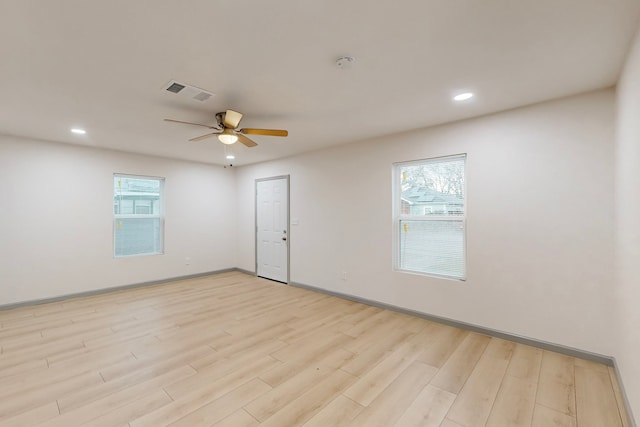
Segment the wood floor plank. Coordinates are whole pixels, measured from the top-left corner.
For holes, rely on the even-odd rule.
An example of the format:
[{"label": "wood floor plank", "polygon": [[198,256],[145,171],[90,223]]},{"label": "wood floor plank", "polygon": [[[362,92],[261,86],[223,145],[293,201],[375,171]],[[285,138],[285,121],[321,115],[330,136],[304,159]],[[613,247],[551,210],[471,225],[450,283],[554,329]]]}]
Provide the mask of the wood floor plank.
[{"label": "wood floor plank", "polygon": [[240,363],[236,361],[231,361],[227,364],[221,364],[210,370],[206,371],[200,371],[189,377],[165,387],[165,390],[171,398],[175,400],[202,390],[206,390],[215,389],[216,393],[223,393],[229,389],[233,389],[242,384],[254,378],[257,378],[260,373],[281,364],[282,363],[269,356],[265,356],[258,359]]},{"label": "wood floor plank", "polygon": [[295,317],[286,322],[286,326],[290,328],[289,332],[280,335],[280,339],[288,343],[293,343],[304,339],[318,330],[322,330],[328,325],[340,322],[344,315],[344,313],[338,312],[331,312],[327,313],[325,308],[325,311],[316,313],[309,313],[305,316],[301,317]]},{"label": "wood floor plank", "polygon": [[397,329],[392,331],[386,330],[381,332],[385,338],[384,340],[367,338],[367,344],[363,346],[359,346],[356,348],[351,347],[352,341],[345,346],[348,350],[354,352],[354,356],[341,368],[345,371],[360,377],[366,374],[371,367],[375,366],[391,353],[393,349],[400,345],[414,335],[404,330]]},{"label": "wood floor plank", "polygon": [[279,325],[247,335],[241,336],[227,334],[226,336],[222,336],[213,340],[209,345],[221,354],[224,354],[228,356],[244,350],[258,343],[264,342],[266,340],[280,340],[280,335],[291,330],[289,327],[283,324],[284,325]]},{"label": "wood floor plank", "polygon": [[3,351],[2,353],[5,354],[9,352],[13,349],[21,349],[33,345],[37,346],[41,344],[43,340],[43,336],[39,329],[32,332],[26,333],[22,333],[11,336],[5,337],[0,338],[2,343]]},{"label": "wood floor plank", "polygon": [[413,354],[410,350],[403,351],[401,349],[391,353],[377,365],[371,369],[364,375],[352,386],[344,392],[345,396],[358,403],[363,406],[367,406],[413,362],[419,353],[414,350]]},{"label": "wood floor plank", "polygon": [[72,392],[58,398],[58,405],[61,413],[65,413],[69,411],[80,407],[90,402],[106,397],[110,395],[135,386],[146,383],[149,388],[153,383],[157,386],[164,385],[165,381],[163,375],[173,371],[183,372],[185,375],[178,378],[172,378],[171,383],[180,379],[186,378],[196,373],[190,366],[185,363],[176,363],[170,360],[162,365],[149,365],[133,371],[128,375],[123,376]]},{"label": "wood floor plank", "polygon": [[514,349],[514,343],[496,338],[492,338],[486,348],[472,373],[471,373],[447,415],[447,418],[466,427],[484,427],[491,411]]},{"label": "wood floor plank", "polygon": [[284,362],[298,361],[315,358],[318,353],[330,351],[336,346],[344,347],[349,341],[353,341],[353,338],[339,332],[322,330],[310,335],[302,341],[297,342],[295,346],[289,346],[272,354],[277,359]]},{"label": "wood floor plank", "polygon": [[226,359],[240,358],[244,359],[259,358],[265,356],[269,356],[273,353],[287,346],[285,342],[271,338],[267,338],[259,341],[254,339],[246,340],[242,340],[236,345],[229,346],[206,356],[194,360],[189,363],[193,368],[199,371],[207,368]]},{"label": "wood floor plank", "polygon": [[475,333],[469,333],[438,372],[432,382],[432,385],[455,394],[459,393],[491,339],[487,336]]},{"label": "wood floor plank", "polygon": [[104,334],[95,334],[95,331],[109,329],[113,332],[113,327],[118,323],[127,321],[131,317],[126,317],[124,318],[109,318],[109,321],[105,323],[103,320],[96,322],[93,321],[76,323],[72,322],[65,325],[52,327],[48,326],[42,329],[41,329],[42,338],[53,338],[60,339],[68,337],[89,336],[99,336]]},{"label": "wood floor plank", "polygon": [[[275,367],[267,372],[266,372],[259,377],[272,386],[275,387],[281,384],[296,375],[308,366],[320,364],[326,364],[332,366],[339,365],[340,368],[345,362],[353,357],[353,354],[342,348],[342,344],[351,340],[351,337],[339,334],[318,347],[308,348],[301,349],[300,355],[295,356],[288,362]],[[281,352],[275,352],[274,356],[278,355]]]},{"label": "wood floor plank", "polygon": [[401,314],[400,318],[401,318],[403,322],[399,328],[412,333],[420,333],[428,327],[432,326],[434,323],[430,321],[417,317],[405,314]]},{"label": "wood floor plank", "polygon": [[133,357],[120,360],[105,367],[100,370],[101,375],[105,382],[128,375],[140,370],[147,369],[151,367],[159,371],[170,370],[182,366],[187,365],[191,362],[216,353],[214,350],[207,346],[199,346],[194,348],[180,349],[179,353],[170,352],[159,357],[149,357],[139,358]]},{"label": "wood floor plank", "polygon": [[531,382],[537,383],[538,381],[542,360],[543,350],[522,344],[516,344],[514,350],[507,372],[508,376],[519,378]]},{"label": "wood floor plank", "polygon": [[574,359],[574,366],[576,367],[580,367],[585,368],[596,371],[602,373],[608,373],[608,369],[605,365],[588,360],[582,359],[576,359],[578,358]]},{"label": "wood floor plank", "polygon": [[456,395],[429,385],[427,385],[412,403],[401,417],[394,425],[394,427],[439,427],[444,419],[455,399]]},{"label": "wood floor plank", "polygon": [[325,366],[310,366],[257,399],[244,407],[246,411],[259,421],[263,421],[273,415],[301,394],[307,391],[320,381],[324,380],[336,370]]},{"label": "wood floor plank", "polygon": [[425,336],[425,350],[419,360],[425,363],[438,368],[442,367],[453,353],[469,334],[469,332],[464,330],[444,325],[435,325],[430,328],[432,332]]},{"label": "wood floor plank", "polygon": [[124,407],[148,394],[152,394],[158,391],[162,391],[162,387],[190,376],[194,374],[195,371],[189,367],[182,367],[182,368],[160,375],[151,380],[128,387],[109,394],[96,400],[90,401],[79,407],[63,413],[59,416],[46,422],[42,427],[68,427],[74,425],[79,425],[103,416],[109,416],[110,413],[117,412]]},{"label": "wood floor plank", "polygon": [[534,410],[531,427],[577,427],[575,418],[566,414],[538,404],[536,404]]},{"label": "wood floor plank", "polygon": [[22,361],[16,360],[15,364],[1,368],[0,369],[0,380],[17,375],[25,373],[32,373],[41,370],[45,369],[49,366],[46,359],[36,359],[34,360]]},{"label": "wood floor plank", "polygon": [[167,426],[176,427],[209,426],[217,422],[222,420],[249,402],[269,391],[272,388],[257,378],[235,389],[221,397],[172,423]]},{"label": "wood floor plank", "polygon": [[580,427],[594,427],[598,426],[617,427],[622,427],[622,423],[608,372],[599,368],[593,370],[591,367],[575,366],[576,407],[577,411],[577,422]]},{"label": "wood floor plank", "polygon": [[171,398],[161,390],[157,390],[148,394],[142,395],[138,398],[114,410],[81,424],[82,427],[110,427],[126,423],[130,420],[149,413],[156,409],[161,407],[171,402]]},{"label": "wood floor plank", "polygon": [[23,393],[28,393],[32,390],[45,388],[51,385],[60,383],[83,374],[92,373],[102,382],[97,372],[92,369],[81,368],[81,370],[69,369],[58,369],[50,367],[46,369],[40,369],[33,371],[26,371],[20,374],[11,376],[3,379],[0,389],[0,404],[5,397]]},{"label": "wood floor plank", "polygon": [[347,427],[352,425],[353,419],[365,408],[348,398],[342,395],[340,395],[316,414],[307,422],[303,424],[303,427],[325,427],[329,426],[334,427]]},{"label": "wood floor plank", "polygon": [[[13,364],[17,361],[23,361],[46,358],[72,351],[84,349],[85,345],[82,337],[73,337],[60,340],[54,339],[43,339],[35,343],[32,343],[28,346],[22,346],[19,348],[12,348],[4,349],[5,351],[0,358],[0,365],[9,365]],[[106,329],[99,332],[106,332]]]},{"label": "wood floor plank", "polygon": [[344,321],[350,323],[354,325],[372,316],[373,316],[382,311],[382,309],[374,306],[359,305],[353,312],[345,316]]},{"label": "wood floor plank", "polygon": [[530,427],[534,410],[537,387],[537,382],[533,382],[520,378],[514,376],[506,375],[498,392],[485,427]]},{"label": "wood floor plank", "polygon": [[51,318],[46,316],[34,317],[36,316],[24,317],[10,323],[5,321],[3,328],[0,331],[0,338],[25,337],[34,332],[40,333],[41,330],[46,327],[52,327],[72,324],[72,321],[69,317],[69,313],[62,311],[58,314],[58,318]]},{"label": "wood floor plank", "polygon": [[542,405],[575,418],[576,411],[574,373],[574,359],[568,356],[563,355],[547,351],[543,351],[536,402]]},{"label": "wood floor plank", "polygon": [[110,345],[103,348],[95,348],[81,347],[72,351],[49,356],[46,359],[50,367],[69,365],[74,366],[76,361],[86,358],[90,361],[93,357],[100,358],[106,354],[130,354],[135,357],[134,350],[145,347],[152,342],[158,341],[154,336],[144,336],[137,339],[118,344]]},{"label": "wood floor plank", "polygon": [[257,427],[259,423],[257,420],[250,415],[244,410],[240,409],[235,412],[229,416],[214,424],[210,427]]},{"label": "wood floor plank", "polygon": [[284,426],[291,427],[301,426],[328,404],[343,390],[355,381],[355,377],[340,370],[336,370],[326,378],[304,393],[299,396],[260,424],[261,427],[280,427]]},{"label": "wood floor plank", "polygon": [[58,407],[55,401],[49,403],[26,411],[7,419],[3,419],[0,423],[3,427],[18,427],[33,426],[42,423],[59,415]]},{"label": "wood floor plank", "polygon": [[448,419],[446,419],[441,423],[440,427],[466,427]]},{"label": "wood floor plank", "polygon": [[356,338],[371,330],[383,325],[389,325],[390,322],[395,322],[399,325],[401,323],[398,318],[397,314],[390,311],[383,310],[371,316],[367,317],[356,323],[354,327],[344,333],[355,338]]},{"label": "wood floor plank", "polygon": [[393,426],[434,376],[438,369],[420,362],[416,361],[411,364],[367,407],[354,419],[354,425],[372,427],[386,427]]},{"label": "wood floor plank", "polygon": [[264,383],[260,384],[260,380],[254,379],[247,382],[230,385],[222,390],[214,387],[202,387],[194,392],[176,399],[172,402],[146,415],[133,419],[129,423],[131,427],[157,427],[164,426],[177,421],[202,408],[233,391],[248,384],[262,388]]},{"label": "wood floor plank", "polygon": [[316,331],[321,330],[327,331],[329,333],[341,333],[346,336],[344,332],[350,328],[345,328],[345,324],[340,321],[344,314],[341,313],[337,313],[329,319],[325,317],[311,324],[303,324],[303,326],[296,326],[290,322],[287,322],[287,326],[291,328],[290,332],[281,335],[280,339],[281,339],[289,344],[296,344],[304,341],[307,337],[315,335]]},{"label": "wood floor plank", "polygon": [[[415,335],[398,327],[403,323],[397,318],[390,318],[389,322],[379,322],[375,324],[378,326],[367,329],[355,337],[349,334],[346,335],[354,338],[350,342],[345,345],[346,349],[355,353],[359,353],[371,348],[373,346],[385,346],[387,350],[391,350],[398,342],[402,341],[407,337]],[[389,340],[393,337],[400,341],[393,342]],[[390,339],[380,340],[380,336],[384,336]]]},{"label": "wood floor plank", "polygon": [[614,393],[622,421],[623,427],[631,427],[632,423],[629,417],[628,408],[627,408],[622,394],[622,390],[620,385],[614,368],[609,366],[608,370],[611,381],[614,391]]},{"label": "wood floor plank", "polygon": [[19,392],[12,393],[10,392],[0,400],[0,420],[14,416],[50,402],[61,396],[76,390],[102,383],[102,379],[97,372],[89,372],[83,374],[68,378],[63,379],[58,382],[51,383],[43,386],[23,389]]},{"label": "wood floor plank", "polygon": [[143,329],[125,330],[83,340],[84,346],[90,348],[100,348],[108,346],[118,345],[118,344],[131,342],[160,332],[167,329],[163,326],[158,326],[160,327],[149,329]]},{"label": "wood floor plank", "polygon": [[76,371],[83,370],[90,370],[92,369],[101,371],[117,364],[126,363],[136,360],[134,355],[130,352],[123,349],[119,349],[112,351],[102,349],[99,351],[90,351],[67,358],[60,359],[56,359],[56,363],[49,362],[49,368],[60,370],[72,370]]}]

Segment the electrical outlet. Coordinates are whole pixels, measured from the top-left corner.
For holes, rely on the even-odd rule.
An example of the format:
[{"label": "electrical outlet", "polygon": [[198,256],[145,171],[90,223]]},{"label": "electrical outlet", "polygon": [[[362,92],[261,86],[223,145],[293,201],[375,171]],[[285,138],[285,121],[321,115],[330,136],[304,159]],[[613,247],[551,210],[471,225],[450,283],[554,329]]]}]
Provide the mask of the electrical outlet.
[{"label": "electrical outlet", "polygon": [[185,265],[187,266],[191,265],[191,258],[189,257],[185,257]]},{"label": "electrical outlet", "polygon": [[345,271],[343,271],[340,276],[341,280],[346,281],[347,279],[347,272]]}]

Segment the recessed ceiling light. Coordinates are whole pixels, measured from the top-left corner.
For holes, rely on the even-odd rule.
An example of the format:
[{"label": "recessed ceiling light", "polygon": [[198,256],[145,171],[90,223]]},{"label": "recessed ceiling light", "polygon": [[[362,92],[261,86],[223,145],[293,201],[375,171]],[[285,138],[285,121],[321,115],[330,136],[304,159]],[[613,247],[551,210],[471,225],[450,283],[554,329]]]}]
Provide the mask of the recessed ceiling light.
[{"label": "recessed ceiling light", "polygon": [[72,133],[79,134],[86,134],[86,131],[84,129],[76,128],[72,128],[71,131]]},{"label": "recessed ceiling light", "polygon": [[[231,145],[224,145],[224,151],[225,157],[227,160],[231,160],[235,159],[235,156],[233,152],[232,147]],[[224,135],[225,136],[236,136],[234,135]],[[219,136],[223,136],[223,135],[219,135]]]},{"label": "recessed ceiling light", "polygon": [[467,100],[473,97],[474,95],[474,94],[470,92],[465,92],[467,93],[462,93],[455,96],[452,98],[456,101],[462,101]]}]

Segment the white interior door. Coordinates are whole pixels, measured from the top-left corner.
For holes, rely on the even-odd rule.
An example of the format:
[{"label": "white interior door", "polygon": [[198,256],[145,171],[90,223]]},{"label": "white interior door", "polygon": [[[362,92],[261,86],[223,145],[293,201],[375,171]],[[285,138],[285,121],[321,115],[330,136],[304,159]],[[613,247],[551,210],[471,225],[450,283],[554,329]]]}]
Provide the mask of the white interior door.
[{"label": "white interior door", "polygon": [[281,282],[288,283],[288,271],[289,221],[288,217],[289,207],[288,189],[289,185],[288,176],[256,181],[256,253],[257,275],[266,278]]}]

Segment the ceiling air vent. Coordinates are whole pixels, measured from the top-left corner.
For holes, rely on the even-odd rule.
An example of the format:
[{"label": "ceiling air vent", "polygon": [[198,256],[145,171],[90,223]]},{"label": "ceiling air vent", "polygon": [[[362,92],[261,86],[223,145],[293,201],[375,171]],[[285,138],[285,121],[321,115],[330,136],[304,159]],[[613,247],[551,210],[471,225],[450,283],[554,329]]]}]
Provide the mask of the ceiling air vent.
[{"label": "ceiling air vent", "polygon": [[214,93],[206,90],[201,89],[197,87],[182,83],[173,80],[164,85],[164,90],[178,95],[182,97],[191,99],[203,102],[214,96]]}]

